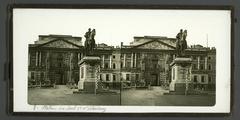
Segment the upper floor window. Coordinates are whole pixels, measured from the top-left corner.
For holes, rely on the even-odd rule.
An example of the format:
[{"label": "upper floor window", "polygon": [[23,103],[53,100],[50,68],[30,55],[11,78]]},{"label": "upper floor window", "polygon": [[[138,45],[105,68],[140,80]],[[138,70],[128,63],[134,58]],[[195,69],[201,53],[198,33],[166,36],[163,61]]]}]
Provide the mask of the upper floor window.
[{"label": "upper floor window", "polygon": [[131,54],[126,54],[127,58],[131,58]]},{"label": "upper floor window", "polygon": [[104,57],[105,59],[109,59],[109,55],[105,55]]},{"label": "upper floor window", "polygon": [[200,70],[203,70],[204,69],[204,65],[202,64],[200,64]]},{"label": "upper floor window", "polygon": [[116,64],[114,62],[113,64],[113,69],[117,68],[116,67]]},{"label": "upper floor window", "polygon": [[105,63],[104,66],[104,68],[108,68],[109,67],[108,63]]},{"label": "upper floor window", "polygon": [[123,62],[121,62],[120,65],[121,68],[123,68]]},{"label": "upper floor window", "polygon": [[195,56],[193,56],[193,60],[197,60],[197,57]]},{"label": "upper floor window", "polygon": [[129,61],[126,62],[126,67],[129,68],[131,67],[131,62]]},{"label": "upper floor window", "polygon": [[194,82],[195,82],[199,81],[197,80],[197,76],[194,76]]},{"label": "upper floor window", "polygon": [[114,60],[116,56],[114,55],[112,57]]},{"label": "upper floor window", "polygon": [[211,70],[212,68],[211,64],[208,65],[208,70]]},{"label": "upper floor window", "polygon": [[197,65],[195,64],[193,64],[193,69],[196,70],[197,69]]},{"label": "upper floor window", "polygon": [[204,60],[204,56],[200,56],[200,60]]},{"label": "upper floor window", "polygon": [[208,60],[211,60],[212,59],[211,56],[208,56]]}]

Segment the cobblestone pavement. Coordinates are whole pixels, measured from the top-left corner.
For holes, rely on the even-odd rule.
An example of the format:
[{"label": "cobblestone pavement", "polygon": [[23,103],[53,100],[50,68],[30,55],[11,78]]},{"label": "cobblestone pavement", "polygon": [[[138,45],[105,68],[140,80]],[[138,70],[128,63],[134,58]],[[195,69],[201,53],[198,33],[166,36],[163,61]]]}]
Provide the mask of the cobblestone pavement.
[{"label": "cobblestone pavement", "polygon": [[60,86],[58,85],[55,89],[53,88],[30,88],[28,91],[28,103],[34,105],[119,105],[120,103],[120,94],[96,94],[98,95],[92,94],[72,94],[73,90],[68,88],[65,86]]},{"label": "cobblestone pavement", "polygon": [[65,86],[57,86],[57,88],[29,88],[28,95],[28,103],[34,105],[127,105],[132,106],[130,105],[149,106],[203,106],[209,106],[214,105],[215,101],[215,95],[186,95],[188,96],[182,95],[163,95],[163,93],[168,92],[167,90],[163,89],[160,87],[154,87],[150,90],[146,89],[141,90],[131,89],[125,90],[121,90],[121,94],[96,94],[98,95],[92,94],[72,94],[73,90],[68,88]]},{"label": "cobblestone pavement", "polygon": [[149,90],[133,90],[135,89],[123,90],[121,92],[121,101],[122,105],[130,105],[137,106],[135,105],[142,106],[211,106],[215,104],[215,95],[186,95],[188,96],[182,95],[164,95],[162,94],[168,92],[168,91],[160,87],[154,87],[153,89]]}]

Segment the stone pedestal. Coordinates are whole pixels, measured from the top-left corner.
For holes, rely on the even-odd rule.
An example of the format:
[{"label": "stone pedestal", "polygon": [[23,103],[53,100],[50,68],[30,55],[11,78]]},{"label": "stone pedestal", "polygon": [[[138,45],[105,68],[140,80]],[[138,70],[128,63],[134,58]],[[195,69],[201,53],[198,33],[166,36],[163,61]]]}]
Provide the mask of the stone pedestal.
[{"label": "stone pedestal", "polygon": [[171,68],[172,74],[170,86],[170,91],[174,92],[178,94],[186,94],[186,92],[190,92],[192,88],[191,75],[191,66],[192,60],[191,58],[187,58],[181,57],[183,58],[177,57],[179,58],[175,58],[173,62],[171,64]]},{"label": "stone pedestal", "polygon": [[80,76],[79,74],[78,90],[87,93],[96,93],[98,77],[100,66],[100,57],[92,56],[85,56],[79,63],[79,70]]}]

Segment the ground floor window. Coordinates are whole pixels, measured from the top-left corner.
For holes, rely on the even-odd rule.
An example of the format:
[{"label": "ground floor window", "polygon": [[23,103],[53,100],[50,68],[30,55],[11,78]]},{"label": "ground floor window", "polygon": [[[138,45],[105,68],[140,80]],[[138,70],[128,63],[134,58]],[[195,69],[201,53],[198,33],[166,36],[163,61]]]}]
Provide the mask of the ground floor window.
[{"label": "ground floor window", "polygon": [[197,82],[197,76],[194,76],[194,82]]},{"label": "ground floor window", "polygon": [[112,78],[113,76],[113,81],[116,81],[116,75],[113,74]]},{"label": "ground floor window", "polygon": [[201,82],[205,82],[205,77],[203,76],[201,76]]},{"label": "ground floor window", "polygon": [[106,74],[106,81],[107,81],[111,80],[109,78],[109,74]]},{"label": "ground floor window", "polygon": [[31,78],[33,81],[34,77],[34,72],[31,72]]},{"label": "ground floor window", "polygon": [[130,79],[130,74],[126,74],[126,80],[129,81]]},{"label": "ground floor window", "polygon": [[210,75],[208,78],[208,82],[211,82],[212,81],[212,77]]}]

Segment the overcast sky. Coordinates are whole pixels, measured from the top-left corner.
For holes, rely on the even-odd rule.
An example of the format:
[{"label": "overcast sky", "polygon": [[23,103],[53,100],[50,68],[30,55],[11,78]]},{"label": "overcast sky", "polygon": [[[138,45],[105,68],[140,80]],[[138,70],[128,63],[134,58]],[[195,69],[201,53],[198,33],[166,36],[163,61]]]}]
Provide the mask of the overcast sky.
[{"label": "overcast sky", "polygon": [[217,41],[225,39],[223,36],[230,27],[230,11],[202,10],[103,10],[99,9],[95,10],[83,9],[79,10],[75,9],[69,9],[65,10],[61,9],[15,9],[14,12],[14,29],[19,32],[16,33],[22,39],[27,40],[29,44],[38,39],[38,35],[58,34],[65,35],[70,35],[83,37],[83,41],[85,40],[83,36],[88,28],[96,28],[96,43],[106,43],[109,45],[113,45],[115,46],[120,45],[120,42],[124,42],[125,45],[130,43],[133,39],[134,36],[164,36],[174,38],[180,29],[187,29],[188,33],[187,40],[189,45],[198,44],[205,46],[207,45],[207,35],[208,37],[208,46],[213,47]]}]

